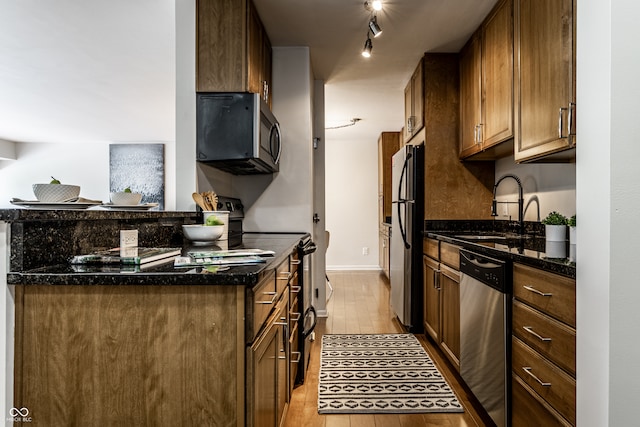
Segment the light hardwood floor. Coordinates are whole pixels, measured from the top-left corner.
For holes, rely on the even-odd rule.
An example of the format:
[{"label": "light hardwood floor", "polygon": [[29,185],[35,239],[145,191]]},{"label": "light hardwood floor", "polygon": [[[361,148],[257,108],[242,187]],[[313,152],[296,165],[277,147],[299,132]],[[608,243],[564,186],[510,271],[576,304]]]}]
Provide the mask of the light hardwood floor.
[{"label": "light hardwood floor", "polygon": [[378,272],[328,272],[334,291],[327,305],[329,317],[318,319],[311,351],[311,359],[304,385],[294,388],[284,427],[399,427],[422,426],[482,427],[487,425],[486,416],[463,386],[432,342],[425,339],[424,335],[416,335],[456,393],[464,408],[464,413],[456,414],[387,414],[321,415],[317,413],[317,400],[319,365],[319,357],[322,335],[326,333],[399,333],[405,332],[394,317],[389,306],[389,282]]}]

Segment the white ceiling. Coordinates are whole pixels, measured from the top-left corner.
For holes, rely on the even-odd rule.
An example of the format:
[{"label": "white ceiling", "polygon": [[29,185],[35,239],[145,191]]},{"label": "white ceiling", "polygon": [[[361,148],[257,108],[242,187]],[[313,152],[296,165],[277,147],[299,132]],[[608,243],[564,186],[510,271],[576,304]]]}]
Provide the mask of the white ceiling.
[{"label": "white ceiling", "polygon": [[[175,0],[0,0],[0,139],[33,142],[110,142],[173,141],[175,108]],[[373,40],[373,54],[368,60],[359,55],[365,41],[369,15],[362,0],[254,0],[273,46],[310,46],[314,77],[326,81],[326,126],[339,126],[356,117],[363,120],[351,127],[327,131],[327,139],[376,138],[381,131],[401,129],[403,122],[403,89],[423,52],[457,52],[497,0],[386,0],[377,20],[384,32]]]}]

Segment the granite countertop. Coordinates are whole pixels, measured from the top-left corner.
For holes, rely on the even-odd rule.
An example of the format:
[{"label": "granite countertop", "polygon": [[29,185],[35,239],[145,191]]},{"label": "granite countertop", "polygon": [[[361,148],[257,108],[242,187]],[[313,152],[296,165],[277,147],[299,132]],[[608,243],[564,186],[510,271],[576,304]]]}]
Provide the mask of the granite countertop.
[{"label": "granite countertop", "polygon": [[[517,262],[573,278],[576,278],[575,247],[571,247],[567,241],[559,242],[546,242],[544,236],[528,236],[524,238],[514,238],[479,240],[471,238],[459,237],[466,235],[478,235],[483,233],[467,233],[435,231],[437,232],[426,232],[425,236],[456,245],[475,252],[501,259]],[[557,252],[553,257],[549,256],[551,251]]]},{"label": "granite countertop", "polygon": [[[255,248],[275,251],[275,256],[265,258],[267,262],[253,265],[234,266],[212,273],[207,271],[202,267],[174,268],[173,262],[157,265],[147,268],[122,267],[118,266],[74,266],[68,263],[50,265],[19,272],[11,270],[7,276],[7,284],[22,285],[185,285],[237,285],[252,286],[258,283],[266,275],[272,273],[274,268],[284,261],[306,233],[244,233],[241,248]],[[217,246],[183,246],[183,254],[190,250],[219,250]]]}]

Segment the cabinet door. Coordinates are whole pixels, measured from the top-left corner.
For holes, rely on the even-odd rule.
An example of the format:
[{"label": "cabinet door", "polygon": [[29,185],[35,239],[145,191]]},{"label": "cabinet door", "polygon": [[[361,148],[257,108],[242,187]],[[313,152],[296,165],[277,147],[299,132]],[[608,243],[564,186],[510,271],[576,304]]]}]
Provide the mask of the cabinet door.
[{"label": "cabinet door", "polygon": [[474,35],[462,51],[460,57],[460,157],[464,158],[481,151],[480,136],[481,112],[481,44],[478,35]]},{"label": "cabinet door", "polygon": [[404,140],[405,142],[409,140],[413,134],[412,101],[412,87],[410,80],[405,88],[404,95],[405,118],[404,129]]},{"label": "cabinet door", "polygon": [[253,422],[253,427],[273,427],[277,418],[278,402],[278,384],[279,344],[279,328],[272,326],[265,332],[251,350],[252,373],[253,373],[251,386],[252,396],[252,413],[250,417]]},{"label": "cabinet door", "polygon": [[418,65],[412,76],[411,83],[412,81],[412,103],[413,125],[413,134],[415,134],[424,126],[424,98],[423,87],[424,75],[422,63],[421,59]]},{"label": "cabinet door", "polygon": [[389,222],[386,220],[392,216],[392,205],[391,201],[392,197],[392,156],[400,149],[400,132],[382,132],[378,139],[378,162],[379,184],[379,195],[381,195],[381,210],[379,218],[379,222]]},{"label": "cabinet door", "polygon": [[451,362],[459,369],[460,345],[460,315],[459,272],[442,265],[441,266],[440,283],[442,307],[441,336],[441,346]]},{"label": "cabinet door", "polygon": [[480,130],[484,149],[491,147],[513,136],[513,27],[512,0],[506,0],[483,25],[482,36],[482,116]]},{"label": "cabinet door", "polygon": [[261,22],[256,9],[251,0],[249,3],[248,23],[247,27],[248,35],[248,91],[254,93],[263,93],[262,77],[263,57],[263,30]]},{"label": "cabinet door", "polygon": [[196,66],[196,90],[200,92],[214,91],[224,91],[235,92],[246,91],[247,67],[247,41],[246,37],[247,11],[246,1],[230,0],[198,0],[196,5],[197,15],[197,24],[196,43],[197,47]]},{"label": "cabinet door", "polygon": [[440,273],[438,261],[432,259],[423,255],[423,272],[424,290],[423,294],[424,301],[423,306],[425,331],[437,342],[440,342],[440,290],[439,275]]},{"label": "cabinet door", "polygon": [[516,64],[516,93],[517,111],[515,123],[516,135],[514,146],[516,162],[520,162],[534,159],[570,148],[575,144],[575,77],[574,22],[575,0],[516,0],[515,15],[515,37],[519,60]]}]

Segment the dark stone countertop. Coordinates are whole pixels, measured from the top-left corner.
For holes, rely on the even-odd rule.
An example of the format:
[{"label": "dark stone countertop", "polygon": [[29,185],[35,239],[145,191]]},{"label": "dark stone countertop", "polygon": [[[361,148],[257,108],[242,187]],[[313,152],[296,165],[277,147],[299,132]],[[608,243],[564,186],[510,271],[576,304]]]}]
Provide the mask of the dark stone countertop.
[{"label": "dark stone countertop", "polygon": [[[525,238],[512,238],[513,224],[506,221],[428,221],[425,225],[424,236],[456,245],[488,256],[520,263],[572,278],[576,278],[575,246],[569,245],[569,241],[559,242],[546,242],[544,234],[544,228],[536,223],[525,223]],[[504,233],[508,238],[500,239],[476,240],[472,238],[466,238],[460,236],[469,236],[484,235],[493,233]]]},{"label": "dark stone countertop", "polygon": [[[272,274],[275,268],[290,255],[302,238],[309,234],[303,233],[244,233],[241,248],[256,248],[275,251],[275,256],[265,258],[267,262],[253,265],[231,266],[214,273],[208,272],[202,267],[174,268],[173,261],[147,268],[121,266],[74,266],[68,263],[56,264],[19,272],[11,270],[7,276],[8,284],[19,285],[156,285],[235,285],[252,286],[258,283],[265,275]],[[217,246],[183,246],[183,254],[190,250],[218,250]]]},{"label": "dark stone countertop", "polygon": [[9,265],[7,277],[7,284],[20,285],[44,284],[49,285],[242,285],[251,286],[256,284],[284,260],[307,233],[243,233],[242,244],[232,248],[252,248],[275,251],[275,255],[266,259],[265,263],[232,267],[220,269],[216,273],[204,272],[202,267],[184,268],[174,268],[172,262],[139,268],[112,266],[72,266],[68,261],[74,256],[119,246],[119,230],[138,230],[139,247],[181,247],[184,255],[189,250],[222,249],[216,246],[190,246],[190,242],[184,238],[181,225],[186,224],[202,223],[202,213],[194,211],[120,210],[91,209],[72,210],[0,209],[0,221],[9,222]]}]

